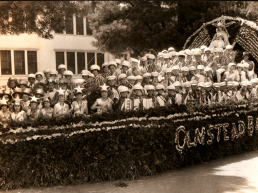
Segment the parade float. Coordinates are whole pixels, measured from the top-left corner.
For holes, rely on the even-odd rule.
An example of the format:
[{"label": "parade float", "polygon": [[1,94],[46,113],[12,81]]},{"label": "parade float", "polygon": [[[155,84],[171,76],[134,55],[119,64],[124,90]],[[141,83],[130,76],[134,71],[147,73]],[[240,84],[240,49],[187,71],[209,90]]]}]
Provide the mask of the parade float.
[{"label": "parade float", "polygon": [[[93,182],[113,180],[135,179],[171,169],[175,169],[189,165],[200,163],[245,151],[256,150],[258,146],[258,118],[257,113],[258,101],[254,100],[247,103],[236,103],[201,105],[189,107],[184,105],[152,108],[151,109],[126,112],[116,112],[112,114],[104,113],[100,115],[95,114],[89,117],[85,117],[39,120],[37,122],[20,125],[12,125],[7,128],[1,128],[0,139],[0,186],[2,190],[31,187],[78,184],[84,182]],[[223,18],[240,24],[240,28],[235,38],[235,42],[241,45],[257,59],[256,43],[258,39],[256,35],[258,28],[254,23],[239,18],[221,17],[203,26],[187,40],[184,48],[193,48],[203,45],[212,45],[213,40],[209,34],[205,36],[201,35],[205,29],[207,25],[217,23]],[[232,43],[226,31],[220,32],[224,38],[225,43]],[[246,29],[251,34],[245,34]],[[219,35],[216,32],[215,37]],[[255,44],[253,48],[251,43]]]},{"label": "parade float", "polygon": [[[205,23],[187,39],[184,45],[183,49],[187,49],[199,48],[203,45],[209,46],[210,48],[214,48],[215,45],[224,47],[230,43],[233,47],[240,47],[244,50],[249,52],[257,62],[258,60],[258,34],[257,36],[258,27],[257,23],[252,21],[251,21],[238,17],[222,16],[209,22]],[[222,41],[218,39],[224,40]]]}]

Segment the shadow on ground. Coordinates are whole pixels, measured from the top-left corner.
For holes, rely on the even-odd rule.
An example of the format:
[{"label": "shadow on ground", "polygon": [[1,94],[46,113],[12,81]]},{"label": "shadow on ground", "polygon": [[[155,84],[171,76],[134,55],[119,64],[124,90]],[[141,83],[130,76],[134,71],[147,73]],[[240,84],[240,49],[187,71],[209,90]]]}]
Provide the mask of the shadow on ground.
[{"label": "shadow on ground", "polygon": [[20,189],[8,191],[8,193],[83,193],[134,193],[209,193],[254,192],[258,192],[258,151],[254,151],[232,156],[217,160],[214,160],[203,164],[186,167],[179,170],[171,170],[154,176],[138,179],[140,180],[128,180],[124,182],[129,186],[125,187],[118,187],[114,185],[118,182],[117,181],[96,183],[88,183],[72,186],[61,186],[45,188],[24,189]]}]

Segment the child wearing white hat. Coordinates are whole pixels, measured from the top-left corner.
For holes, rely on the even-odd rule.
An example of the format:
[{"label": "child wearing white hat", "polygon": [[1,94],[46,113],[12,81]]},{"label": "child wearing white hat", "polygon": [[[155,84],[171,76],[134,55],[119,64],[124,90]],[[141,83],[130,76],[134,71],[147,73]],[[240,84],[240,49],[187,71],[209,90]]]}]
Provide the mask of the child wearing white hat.
[{"label": "child wearing white hat", "polygon": [[151,75],[151,83],[154,87],[155,86],[158,84],[158,79],[159,73],[157,72],[152,72]]},{"label": "child wearing white hat", "polygon": [[35,74],[29,74],[28,77],[28,85],[27,86],[33,89],[36,78],[35,80]]},{"label": "child wearing white hat", "polygon": [[175,86],[171,84],[171,85],[167,87],[167,94],[165,98],[166,98],[166,106],[169,106],[175,104],[175,97],[176,93],[175,90]]},{"label": "child wearing white hat", "polygon": [[146,57],[142,57],[140,63],[139,69],[141,74],[143,74],[149,71],[149,66],[148,65],[147,58]]},{"label": "child wearing white hat", "polygon": [[150,85],[145,85],[144,88],[147,98],[153,98],[155,94],[155,87],[154,86],[149,84]]},{"label": "child wearing white hat", "polygon": [[94,76],[94,85],[98,87],[101,86],[105,83],[105,79],[100,75],[99,76],[100,67],[97,65],[95,64],[90,67],[91,72]]},{"label": "child wearing white hat", "polygon": [[239,79],[239,75],[236,70],[236,65],[235,63],[232,63],[228,64],[228,71],[225,72],[222,78],[222,81],[227,81],[225,82],[230,81],[237,81],[238,83]]},{"label": "child wearing white hat", "polygon": [[65,70],[66,72],[66,66],[64,64],[60,64],[58,67],[59,75],[60,73],[59,78],[64,78],[64,74],[63,74]]},{"label": "child wearing white hat", "polygon": [[213,58],[211,53],[211,49],[209,48],[205,48],[204,51],[204,55],[202,57],[202,63],[205,67],[208,66],[212,61],[213,63]]},{"label": "child wearing white hat", "polygon": [[236,98],[238,102],[242,101],[246,102],[250,100],[250,94],[247,88],[248,84],[248,81],[243,81],[239,84],[241,85],[241,89],[237,91],[236,96]]},{"label": "child wearing white hat", "polygon": [[117,63],[114,61],[110,61],[108,64],[108,66],[110,73],[111,76],[117,76],[117,77],[121,74],[121,70],[117,68]]},{"label": "child wearing white hat", "polygon": [[[106,80],[107,77],[111,75],[111,73],[109,69],[109,64],[107,63],[103,63],[102,66],[103,71],[102,75],[105,80]],[[84,70],[82,73],[84,72],[84,75],[86,73]]]},{"label": "child wearing white hat", "polygon": [[151,84],[151,73],[145,73],[144,75],[143,73],[142,79],[143,77],[142,84],[140,84],[144,87],[146,85]]},{"label": "child wearing white hat", "polygon": [[172,69],[172,74],[170,78],[169,79],[170,82],[173,83],[177,81],[181,82],[181,78],[179,74],[180,73],[180,69],[179,66],[173,66]]},{"label": "child wearing white hat", "polygon": [[129,92],[129,91],[128,87],[124,86],[120,86],[119,85],[118,90],[120,97],[118,101],[117,105],[113,105],[113,109],[116,110],[121,110],[126,112],[132,110],[133,106],[132,108],[132,100],[128,98]]},{"label": "child wearing white hat", "polygon": [[192,54],[191,50],[187,49],[185,51],[184,49],[185,57],[185,63],[188,68],[191,64],[192,62],[192,58],[193,52]]},{"label": "child wearing white hat", "polygon": [[159,106],[165,106],[166,102],[166,99],[164,94],[165,88],[162,84],[157,84],[156,89],[157,94],[156,97],[156,104],[154,105]]},{"label": "child wearing white hat", "polygon": [[36,79],[35,84],[37,84],[39,82],[44,82],[45,84],[44,78],[44,74],[41,72],[37,72],[36,74],[35,72],[35,77]]},{"label": "child wearing white hat", "polygon": [[249,64],[248,69],[248,71],[250,75],[250,79],[257,78],[257,76],[254,72],[255,65],[254,62],[249,60],[250,54],[249,52],[243,52],[243,60],[241,62],[242,64],[247,63]]},{"label": "child wearing white hat", "polygon": [[128,71],[131,66],[130,62],[126,61],[123,61],[122,64],[122,69],[121,73],[123,73],[129,75],[127,74],[128,72]]},{"label": "child wearing white hat", "polygon": [[[127,80],[131,88],[135,85],[136,81],[136,76],[129,76],[128,75]],[[140,75],[139,74],[139,76],[140,76]]]},{"label": "child wearing white hat", "polygon": [[116,80],[117,82],[117,76],[108,76],[107,79],[107,83],[108,89],[110,92],[108,93],[108,97],[114,102],[116,103],[119,99],[119,95],[117,89]]},{"label": "child wearing white hat", "polygon": [[188,77],[189,73],[189,68],[185,66],[186,67],[182,67],[181,70],[182,75],[181,80],[182,78],[182,83],[189,81]]},{"label": "child wearing white hat", "polygon": [[127,72],[128,77],[129,76],[133,75],[136,76],[141,74],[138,64],[138,60],[137,59],[133,59],[131,63],[131,66]]},{"label": "child wearing white hat", "polygon": [[75,86],[75,85],[72,80],[73,74],[73,72],[69,70],[66,70],[63,75],[64,75],[65,79],[67,79],[67,83],[68,85],[67,86],[69,90],[73,90]]},{"label": "child wearing white hat", "polygon": [[171,66],[173,66],[177,65],[177,64],[179,61],[177,54],[177,52],[176,51],[172,51],[168,54],[170,54],[171,60]]},{"label": "child wearing white hat", "polygon": [[204,65],[198,65],[197,68],[197,73],[194,77],[193,76],[191,80],[197,80],[199,82],[205,82],[206,77],[205,77],[204,73],[204,69],[205,69]]},{"label": "child wearing white hat", "polygon": [[128,83],[127,76],[126,74],[120,74],[118,77],[118,83],[119,81],[118,85],[123,86],[127,86],[125,87],[131,88],[132,86]]},{"label": "child wearing white hat", "polygon": [[237,93],[235,89],[235,84],[236,86],[235,82],[231,81],[228,81],[227,84],[227,89],[226,93],[227,97],[227,100],[236,101],[237,101],[236,95]]}]

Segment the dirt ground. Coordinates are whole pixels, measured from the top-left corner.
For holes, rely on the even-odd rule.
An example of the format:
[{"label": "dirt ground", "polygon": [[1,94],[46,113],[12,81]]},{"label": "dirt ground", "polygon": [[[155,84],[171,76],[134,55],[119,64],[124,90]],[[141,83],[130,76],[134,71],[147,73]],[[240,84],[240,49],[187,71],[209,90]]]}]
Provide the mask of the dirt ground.
[{"label": "dirt ground", "polygon": [[8,193],[234,193],[253,193],[258,192],[258,151],[252,151],[254,152],[249,152],[224,158],[219,160],[214,160],[204,164],[187,167],[177,170],[171,170],[157,175],[136,180],[129,180],[124,182],[129,186],[125,187],[118,187],[115,185],[118,181],[95,183],[86,183],[82,185],[68,186],[59,186],[46,188],[24,189],[20,189],[8,191]]}]

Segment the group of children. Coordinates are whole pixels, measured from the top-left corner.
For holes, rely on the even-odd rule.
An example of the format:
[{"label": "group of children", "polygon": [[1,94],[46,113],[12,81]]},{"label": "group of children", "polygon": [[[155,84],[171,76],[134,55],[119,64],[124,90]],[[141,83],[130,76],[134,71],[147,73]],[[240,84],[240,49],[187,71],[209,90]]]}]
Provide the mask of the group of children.
[{"label": "group of children", "polygon": [[[67,116],[88,116],[92,112],[101,113],[106,112],[121,111],[142,110],[160,106],[168,106],[176,104],[182,104],[189,105],[200,104],[225,103],[229,100],[237,101],[248,101],[253,98],[257,98],[257,91],[258,81],[257,76],[254,72],[254,62],[249,61],[249,53],[244,52],[242,63],[235,64],[235,53],[232,46],[228,45],[225,49],[219,48],[215,49],[211,49],[205,46],[195,49],[176,52],[172,47],[157,54],[157,58],[151,54],[147,54],[143,57],[138,59],[132,58],[125,60],[116,59],[102,65],[103,73],[99,74],[101,68],[97,65],[90,66],[90,71],[86,70],[81,71],[81,79],[73,79],[73,73],[67,69],[63,63],[58,66],[59,73],[56,70],[50,69],[34,74],[29,74],[27,80],[13,78],[9,78],[7,85],[2,86],[0,92],[0,103],[1,107],[0,114],[0,122],[5,128],[10,121],[20,122],[29,121],[34,121],[40,118],[59,118]],[[97,99],[93,105],[88,107],[87,97],[91,92],[94,87],[100,89],[101,93],[101,97]]]}]

